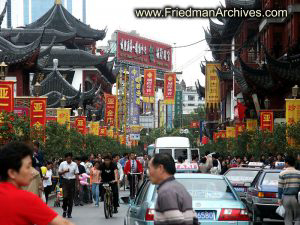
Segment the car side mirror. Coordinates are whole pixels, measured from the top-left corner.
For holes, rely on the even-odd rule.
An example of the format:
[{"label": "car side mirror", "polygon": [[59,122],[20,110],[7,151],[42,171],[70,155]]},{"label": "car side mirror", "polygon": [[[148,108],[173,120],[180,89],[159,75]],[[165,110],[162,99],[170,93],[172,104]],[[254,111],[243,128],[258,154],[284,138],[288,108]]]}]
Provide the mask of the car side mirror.
[{"label": "car side mirror", "polygon": [[247,182],[243,185],[246,187],[251,187],[251,183],[249,182]]}]

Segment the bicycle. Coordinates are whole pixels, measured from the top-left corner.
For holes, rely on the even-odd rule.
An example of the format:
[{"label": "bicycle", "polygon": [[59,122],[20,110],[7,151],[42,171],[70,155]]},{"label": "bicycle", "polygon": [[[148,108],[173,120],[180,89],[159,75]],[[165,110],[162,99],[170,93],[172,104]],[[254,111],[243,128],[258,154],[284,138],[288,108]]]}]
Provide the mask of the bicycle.
[{"label": "bicycle", "polygon": [[113,213],[113,195],[112,190],[110,184],[115,183],[113,182],[107,182],[103,183],[103,188],[105,189],[104,200],[104,210],[105,218],[107,219],[111,217],[112,217]]},{"label": "bicycle", "polygon": [[133,181],[135,185],[134,186],[134,193],[132,193],[132,196],[130,196],[132,199],[136,197],[137,190],[138,188],[138,182],[139,184],[138,179],[138,175],[141,175],[141,173],[129,173],[133,179],[131,179],[131,188],[133,185]]}]

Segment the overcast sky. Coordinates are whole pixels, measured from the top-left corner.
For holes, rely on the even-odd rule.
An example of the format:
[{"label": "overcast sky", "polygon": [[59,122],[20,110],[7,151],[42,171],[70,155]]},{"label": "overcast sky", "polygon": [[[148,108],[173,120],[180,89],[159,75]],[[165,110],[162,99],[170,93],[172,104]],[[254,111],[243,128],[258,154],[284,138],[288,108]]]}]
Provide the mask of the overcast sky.
[{"label": "overcast sky", "polygon": [[[87,0],[87,23],[91,25],[92,28],[102,29],[107,26],[108,32],[106,37],[103,42],[97,43],[100,45],[105,45],[110,38],[112,33],[117,29],[128,32],[135,29],[142,37],[146,37],[158,41],[173,45],[174,42],[177,46],[186,45],[201,40],[205,38],[203,27],[208,28],[208,19],[177,19],[173,18],[163,19],[137,19],[134,14],[133,10],[136,8],[162,8],[166,6],[179,7],[184,8],[188,7],[201,8],[214,8],[220,5],[220,2],[224,3],[224,0],[151,0],[107,0],[103,1],[99,0]],[[209,49],[205,41],[190,47],[177,49],[175,51],[176,57],[176,63],[173,56],[173,67],[178,71],[183,71],[183,79],[186,81],[187,85],[193,85],[198,78],[202,86],[204,85],[204,77],[201,73],[200,68],[200,62],[204,59],[204,55],[209,61],[211,58],[211,52],[205,50]]]}]

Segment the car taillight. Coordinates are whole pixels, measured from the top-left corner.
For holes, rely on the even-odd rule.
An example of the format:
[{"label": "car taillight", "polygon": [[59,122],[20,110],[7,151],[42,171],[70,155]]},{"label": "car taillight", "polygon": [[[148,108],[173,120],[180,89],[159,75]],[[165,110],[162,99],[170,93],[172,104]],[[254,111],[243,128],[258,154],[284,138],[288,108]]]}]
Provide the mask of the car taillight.
[{"label": "car taillight", "polygon": [[248,213],[246,209],[222,209],[219,217],[219,221],[250,221],[250,216],[249,218]]},{"label": "car taillight", "polygon": [[148,221],[153,221],[154,220],[154,216],[155,210],[153,209],[148,208],[146,211],[145,220]]},{"label": "car taillight", "polygon": [[276,193],[272,192],[258,192],[257,196],[260,198],[276,198],[277,197]]}]

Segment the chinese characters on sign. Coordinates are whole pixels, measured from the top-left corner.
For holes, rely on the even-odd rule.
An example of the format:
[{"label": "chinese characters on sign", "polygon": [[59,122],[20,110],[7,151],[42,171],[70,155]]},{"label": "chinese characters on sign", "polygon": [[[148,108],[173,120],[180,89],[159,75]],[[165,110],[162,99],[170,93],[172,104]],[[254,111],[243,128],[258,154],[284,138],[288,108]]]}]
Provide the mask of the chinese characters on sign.
[{"label": "chinese characters on sign", "polygon": [[0,112],[4,110],[5,111],[9,112],[13,112],[14,110],[14,81],[1,81],[0,84]]},{"label": "chinese characters on sign", "polygon": [[243,123],[239,123],[241,124],[236,124],[236,137],[238,137],[238,135],[239,135],[243,132],[245,131],[245,124]]},{"label": "chinese characters on sign", "polygon": [[226,130],[219,130],[218,132],[214,132],[213,134],[213,138],[215,142],[220,138],[223,139],[227,138],[226,137]]},{"label": "chinese characters on sign", "polygon": [[216,63],[208,62],[206,64],[206,74],[205,79],[206,77],[205,92],[205,98],[206,106],[208,106],[209,108],[210,105],[219,104],[220,100],[220,84],[219,79],[217,75],[217,71],[216,67],[219,68],[221,67],[220,63]]},{"label": "chinese characters on sign", "polygon": [[140,68],[138,67],[130,66],[129,69],[129,75],[130,89],[130,93],[132,93],[130,99],[132,99],[132,101],[129,107],[130,107],[129,114],[130,115],[129,120],[129,124],[132,125],[137,125],[141,122],[139,122],[140,108],[140,98],[141,94],[140,85],[141,78],[140,77]]},{"label": "chinese characters on sign", "polygon": [[[289,125],[287,126],[292,125],[296,123],[299,122],[300,118],[300,99],[286,99],[286,124]],[[296,141],[293,139],[288,137],[288,144],[293,145],[293,146],[296,145]]]},{"label": "chinese characters on sign", "polygon": [[107,94],[105,94],[106,109],[105,112],[105,120],[106,124],[110,124],[110,126],[114,126],[115,117],[116,103],[116,96]]},{"label": "chinese characters on sign", "polygon": [[166,73],[164,79],[164,102],[166,105],[169,104],[174,104],[175,102],[176,84],[176,74],[174,73]]},{"label": "chinese characters on sign", "polygon": [[67,124],[67,128],[70,129],[70,115],[71,109],[69,108],[57,108],[57,122],[62,125],[65,124]]},{"label": "chinese characters on sign", "polygon": [[86,130],[86,117],[84,116],[78,116],[80,117],[76,118],[75,122],[75,126],[78,131],[82,134],[85,135],[86,133],[85,134]]},{"label": "chinese characters on sign", "polygon": [[155,92],[156,80],[156,70],[154,69],[145,69],[144,72],[144,82],[143,97],[143,101],[146,102],[154,103]]},{"label": "chinese characters on sign", "polygon": [[35,128],[35,131],[37,131],[37,135],[41,137],[39,138],[44,138],[44,133],[46,121],[46,114],[47,98],[41,97],[37,98],[30,98],[30,127]]},{"label": "chinese characters on sign", "polygon": [[226,137],[229,138],[235,138],[236,136],[236,130],[235,132],[236,128],[234,127],[226,127]]},{"label": "chinese characters on sign", "polygon": [[90,129],[89,130],[90,134],[97,136],[99,135],[99,122],[90,122]]},{"label": "chinese characters on sign", "polygon": [[149,67],[166,70],[172,70],[172,46],[143,38],[128,33],[117,31],[117,60],[123,62],[129,62],[142,65],[145,65]]},{"label": "chinese characters on sign", "polygon": [[271,132],[273,132],[274,123],[274,119],[273,112],[271,111],[265,110],[261,110],[260,113],[260,124],[261,130],[266,130],[266,129],[270,131]]},{"label": "chinese characters on sign", "polygon": [[178,118],[178,116],[182,114],[182,91],[176,91],[175,102],[175,117]]},{"label": "chinese characters on sign", "polygon": [[100,127],[99,130],[99,135],[102,136],[107,136],[107,127]]},{"label": "chinese characters on sign", "polygon": [[258,124],[256,119],[247,119],[246,122],[246,129],[249,131],[255,131],[257,128]]}]

